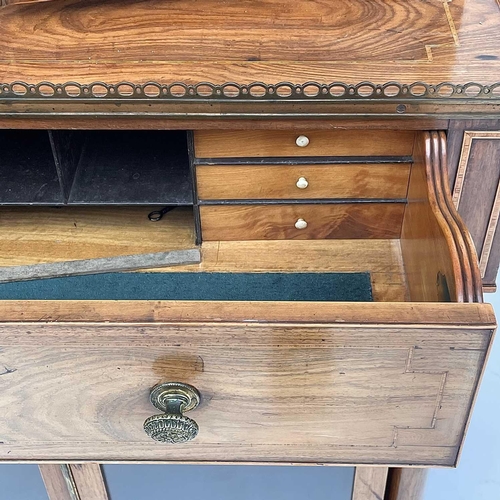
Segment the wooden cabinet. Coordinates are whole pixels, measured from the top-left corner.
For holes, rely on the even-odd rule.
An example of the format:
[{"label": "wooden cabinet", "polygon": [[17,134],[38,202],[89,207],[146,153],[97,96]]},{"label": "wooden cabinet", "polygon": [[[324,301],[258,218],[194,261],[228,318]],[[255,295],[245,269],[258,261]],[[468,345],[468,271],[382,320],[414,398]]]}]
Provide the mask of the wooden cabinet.
[{"label": "wooden cabinet", "polygon": [[[0,459],[7,461],[203,461],[455,466],[495,327],[491,306],[483,303],[482,286],[492,290],[500,256],[497,246],[498,118],[500,107],[500,12],[496,0],[460,0],[450,3],[341,1],[333,9],[320,2],[285,2],[274,0],[230,5],[212,0],[126,3],[73,0],[21,3],[3,0],[0,10],[0,142],[0,273],[8,267],[185,250],[201,255],[202,262],[100,278],[51,282],[40,287],[17,282],[0,285],[0,382],[2,413]],[[172,447],[153,442],[143,431],[143,421],[155,411],[148,399],[152,386],[169,380],[191,384],[201,392],[201,404],[190,413],[201,429],[195,440]],[[372,479],[378,488],[363,491],[363,497],[384,496],[386,472],[359,468],[353,495]],[[369,287],[362,299],[337,301],[340,294],[355,274]],[[310,280],[308,285],[291,287],[278,280],[287,274]],[[327,286],[323,278],[342,273],[343,285]],[[252,286],[235,286],[243,275],[252,275]],[[194,296],[195,284],[204,282],[203,294]]]}]

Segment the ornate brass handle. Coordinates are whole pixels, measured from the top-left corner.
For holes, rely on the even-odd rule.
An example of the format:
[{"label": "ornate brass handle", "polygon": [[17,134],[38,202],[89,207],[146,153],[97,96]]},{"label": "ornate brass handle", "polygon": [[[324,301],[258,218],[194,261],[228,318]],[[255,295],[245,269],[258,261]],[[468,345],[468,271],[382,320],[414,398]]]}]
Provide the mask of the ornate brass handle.
[{"label": "ornate brass handle", "polygon": [[197,389],[190,385],[178,382],[169,382],[156,385],[151,391],[150,396],[151,403],[158,409],[164,413],[149,417],[144,423],[144,429],[147,435],[157,441],[169,443],[173,444],[186,442],[195,438],[199,430],[198,424],[190,418],[182,414],[197,407],[200,401],[200,395]]}]

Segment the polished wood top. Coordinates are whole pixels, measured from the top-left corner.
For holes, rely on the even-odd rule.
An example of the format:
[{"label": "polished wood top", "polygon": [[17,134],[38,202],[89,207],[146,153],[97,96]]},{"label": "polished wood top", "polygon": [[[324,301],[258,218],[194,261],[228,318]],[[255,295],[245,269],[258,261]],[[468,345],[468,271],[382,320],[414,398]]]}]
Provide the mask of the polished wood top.
[{"label": "polished wood top", "polygon": [[148,81],[197,83],[202,81],[248,83],[256,81],[301,83],[313,80],[325,83],[340,81],[352,84],[364,81],[382,83],[393,80],[405,83],[420,81],[433,84],[442,82],[491,84],[500,81],[500,0],[307,0],[56,0],[42,3],[14,4],[0,8],[0,80],[5,83],[21,80],[30,83],[44,81],[89,83],[94,81],[143,83]]}]

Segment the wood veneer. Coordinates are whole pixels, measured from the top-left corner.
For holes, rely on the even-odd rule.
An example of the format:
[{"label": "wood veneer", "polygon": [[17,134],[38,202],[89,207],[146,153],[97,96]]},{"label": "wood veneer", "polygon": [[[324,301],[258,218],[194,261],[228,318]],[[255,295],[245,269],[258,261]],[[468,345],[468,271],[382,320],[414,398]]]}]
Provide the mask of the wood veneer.
[{"label": "wood veneer", "polygon": [[[263,166],[255,165],[214,166],[202,165],[196,166],[197,188],[199,198],[203,200],[250,199],[296,199],[353,198],[368,199],[372,198],[387,199],[406,199],[407,193],[410,165],[406,163],[386,164],[311,165],[270,165]],[[308,185],[305,189],[297,188],[297,180],[302,177],[306,178]]]},{"label": "wood veneer", "polygon": [[[212,461],[246,461],[449,465],[455,463],[472,397],[475,389],[495,323],[490,305],[478,304],[323,304],[207,303],[201,309],[198,303],[98,302],[35,302],[1,302],[2,363],[10,369],[2,379],[4,425],[0,456],[13,460],[63,458],[67,460]],[[147,401],[148,388],[161,380],[180,379],[197,386],[204,396],[204,403],[194,415],[203,430],[195,442],[170,448],[150,442],[142,429],[142,421],[154,411]],[[314,409],[309,406],[301,393],[315,399]],[[314,323],[304,324],[304,318],[312,318]]]},{"label": "wood veneer", "polygon": [[195,248],[194,223],[191,209],[177,208],[159,222],[148,221],[148,214],[156,207],[69,207],[57,208],[1,207],[0,212],[0,228],[2,244],[0,248],[0,266],[10,266],[97,258]]},{"label": "wood veneer", "polygon": [[204,130],[195,132],[194,137],[195,156],[199,158],[248,157],[276,157],[349,156],[365,157],[376,156],[411,156],[416,132],[406,130],[394,131],[359,130],[311,131],[307,132],[307,136],[310,142],[306,147],[299,147],[296,143],[297,136],[302,135],[299,130],[291,131],[262,131],[258,130],[250,131],[217,131]]},{"label": "wood veneer", "polygon": [[[201,205],[200,211],[203,239],[207,241],[214,240],[245,240],[290,239],[366,238],[380,238],[384,239],[399,238],[405,206],[403,203],[344,203],[340,204],[324,204],[313,205],[307,204],[263,205]],[[300,219],[307,221],[307,228],[297,229],[294,224]]]},{"label": "wood veneer", "polygon": [[189,0],[172,3],[149,0],[139,3],[125,0],[100,2],[67,0],[27,5],[11,5],[0,10],[0,37],[4,42],[0,59],[0,72],[4,81],[53,82],[77,81],[84,83],[101,80],[143,82],[151,81],[222,82],[282,81],[303,82],[313,78],[319,81],[339,80],[349,82],[397,80],[406,83],[425,81],[429,83],[478,81],[482,83],[494,83],[500,73],[500,49],[498,28],[500,9],[496,0],[461,0],[450,2],[416,0],[409,3],[402,0],[393,1],[343,0],[336,3],[335,8],[318,0],[312,2],[267,0],[260,2],[246,2],[229,5],[212,0],[195,3]]}]

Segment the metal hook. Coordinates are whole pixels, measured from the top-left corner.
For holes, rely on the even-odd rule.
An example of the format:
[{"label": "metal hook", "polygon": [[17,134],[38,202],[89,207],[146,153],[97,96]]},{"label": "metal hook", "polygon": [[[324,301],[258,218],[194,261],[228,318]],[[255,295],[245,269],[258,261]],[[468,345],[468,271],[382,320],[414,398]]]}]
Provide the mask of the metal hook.
[{"label": "metal hook", "polygon": [[169,212],[175,208],[174,206],[167,206],[160,210],[156,211],[154,211],[148,214],[148,217],[150,221],[156,222],[161,220],[165,214]]}]

